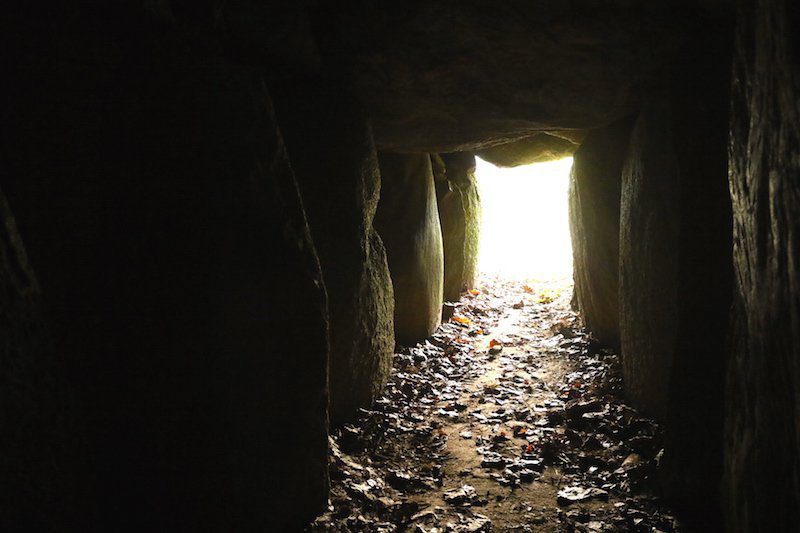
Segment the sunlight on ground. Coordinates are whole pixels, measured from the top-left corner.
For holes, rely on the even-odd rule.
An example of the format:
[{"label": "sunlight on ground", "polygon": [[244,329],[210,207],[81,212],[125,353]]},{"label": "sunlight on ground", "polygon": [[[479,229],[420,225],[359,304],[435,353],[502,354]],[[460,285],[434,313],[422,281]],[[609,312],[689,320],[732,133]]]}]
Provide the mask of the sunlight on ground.
[{"label": "sunlight on ground", "polygon": [[499,168],[478,158],[476,174],[481,200],[483,214],[479,263],[480,273],[510,279],[561,280],[572,282],[572,253],[568,222],[568,184],[572,158],[511,168]]}]

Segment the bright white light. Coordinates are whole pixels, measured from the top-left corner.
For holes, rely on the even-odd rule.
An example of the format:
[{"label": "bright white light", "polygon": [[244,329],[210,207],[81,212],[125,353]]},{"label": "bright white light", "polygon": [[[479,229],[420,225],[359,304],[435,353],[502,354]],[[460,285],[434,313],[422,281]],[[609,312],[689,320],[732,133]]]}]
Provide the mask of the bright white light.
[{"label": "bright white light", "polygon": [[572,277],[572,253],[568,222],[568,185],[572,158],[511,168],[499,168],[477,157],[476,175],[482,204],[482,219],[479,267],[482,273],[513,279],[559,280]]}]

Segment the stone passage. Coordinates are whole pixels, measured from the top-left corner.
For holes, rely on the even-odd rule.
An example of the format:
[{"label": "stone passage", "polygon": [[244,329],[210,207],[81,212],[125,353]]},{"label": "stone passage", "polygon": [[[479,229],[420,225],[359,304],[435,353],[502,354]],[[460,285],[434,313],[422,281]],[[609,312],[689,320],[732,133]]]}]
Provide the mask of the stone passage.
[{"label": "stone passage", "polygon": [[[371,2],[146,0],[97,6],[86,3],[19,2],[0,19],[3,82],[0,91],[0,306],[0,531],[277,531],[302,529],[327,509],[331,475],[343,464],[363,477],[353,486],[335,485],[392,528],[412,521],[423,530],[446,515],[434,507],[460,500],[448,516],[469,531],[489,527],[468,505],[486,500],[495,524],[592,530],[677,529],[676,522],[702,532],[794,532],[800,519],[800,242],[800,38],[800,4],[792,0],[560,1],[503,0]],[[474,179],[476,155],[508,167],[575,154],[571,201],[576,293],[582,372],[597,377],[597,388],[572,379],[530,392],[521,382],[538,370],[518,351],[484,362],[507,381],[499,396],[468,382],[431,417],[391,420],[405,437],[425,440],[405,455],[433,463],[440,442],[468,402],[500,426],[503,406],[533,405],[523,421],[571,485],[561,499],[592,497],[561,513],[538,513],[536,501],[486,499],[477,489],[532,478],[520,435],[487,432],[452,451],[482,452],[503,469],[465,489],[456,472],[404,468],[381,477],[399,486],[414,475],[448,483],[427,491],[437,520],[404,515],[411,507],[381,500],[368,463],[351,466],[344,455],[329,453],[330,436],[345,437],[346,424],[387,411],[384,390],[402,412],[433,405],[452,392],[414,380],[411,365],[431,377],[477,369],[459,348],[485,337],[468,323],[443,321],[452,338],[438,346],[444,302],[474,297],[481,203]],[[662,522],[662,506],[609,508],[593,498],[607,491],[611,502],[637,483],[628,472],[642,472],[677,518]],[[620,368],[626,408],[599,393]],[[556,404],[535,406],[563,385],[578,411]],[[497,310],[478,306],[458,317],[483,325]],[[553,336],[522,342],[540,351],[570,344]],[[501,306],[535,321],[525,297]],[[597,356],[607,349],[618,352],[618,365]],[[522,199],[526,209],[543,205],[534,197]],[[358,522],[352,527],[373,530],[384,525]],[[408,364],[392,375],[392,358]]]}]

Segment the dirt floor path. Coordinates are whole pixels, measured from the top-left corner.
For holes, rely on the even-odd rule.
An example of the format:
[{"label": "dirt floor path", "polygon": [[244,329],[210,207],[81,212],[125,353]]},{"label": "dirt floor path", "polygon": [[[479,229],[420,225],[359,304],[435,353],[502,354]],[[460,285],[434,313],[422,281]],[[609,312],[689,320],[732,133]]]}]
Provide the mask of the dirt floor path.
[{"label": "dirt floor path", "polygon": [[661,438],[658,426],[621,402],[617,355],[599,348],[586,337],[569,305],[572,289],[565,283],[520,283],[487,279],[460,301],[452,318],[442,325],[431,339],[396,354],[394,370],[384,396],[356,422],[337,431],[331,441],[332,496],[329,511],[308,528],[313,531],[411,531],[423,533],[449,531],[643,531],[683,531],[656,497]]}]

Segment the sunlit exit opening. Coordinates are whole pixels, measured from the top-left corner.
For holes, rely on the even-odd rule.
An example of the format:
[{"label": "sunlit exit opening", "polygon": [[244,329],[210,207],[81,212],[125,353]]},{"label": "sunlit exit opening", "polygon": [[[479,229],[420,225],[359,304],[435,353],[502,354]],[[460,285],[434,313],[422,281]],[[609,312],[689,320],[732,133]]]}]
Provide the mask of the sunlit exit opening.
[{"label": "sunlit exit opening", "polygon": [[482,274],[520,280],[572,281],[572,252],[568,221],[568,187],[572,158],[511,168],[499,168],[477,157],[476,175],[482,207],[481,241],[479,259],[479,268]]}]

